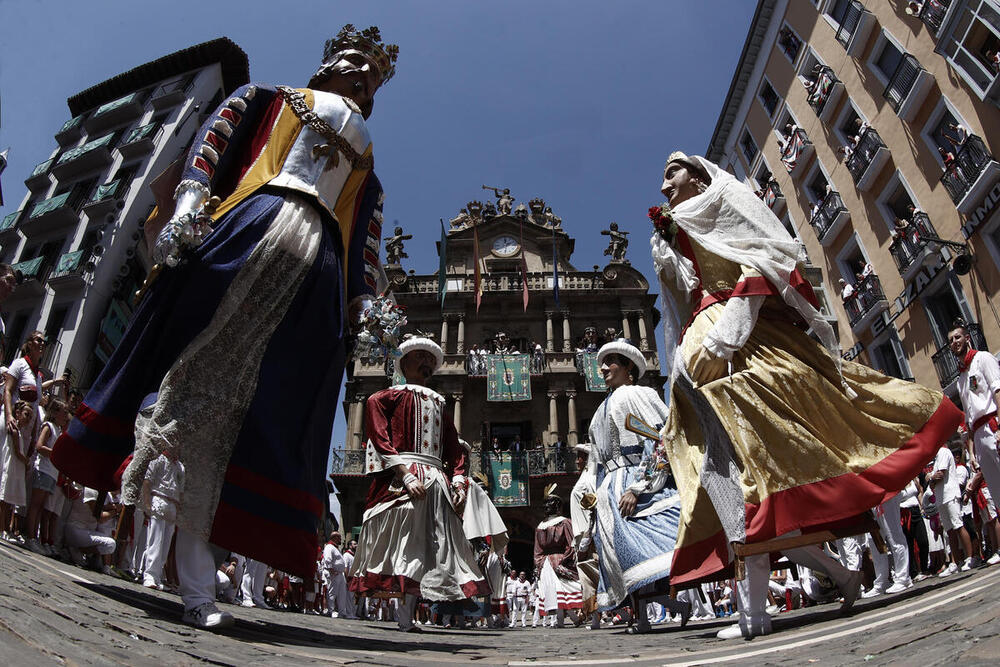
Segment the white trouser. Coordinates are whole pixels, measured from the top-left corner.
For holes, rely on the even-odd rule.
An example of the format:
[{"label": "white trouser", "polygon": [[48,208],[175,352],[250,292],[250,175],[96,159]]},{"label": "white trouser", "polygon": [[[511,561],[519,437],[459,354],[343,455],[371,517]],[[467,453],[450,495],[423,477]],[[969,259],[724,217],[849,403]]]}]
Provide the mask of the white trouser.
[{"label": "white trouser", "polygon": [[151,502],[152,510],[147,531],[147,539],[143,562],[144,576],[150,576],[157,584],[161,583],[164,564],[168,555],[174,531],[176,515],[176,506],[172,503],[154,495]]},{"label": "white trouser", "polygon": [[[900,514],[900,500],[898,495],[886,501],[881,505],[882,513],[876,512],[876,519],[883,537],[892,553],[893,565],[892,579],[894,583],[908,585],[911,580],[909,574],[909,557],[905,534],[902,529]],[[889,587],[889,572],[888,555],[879,553],[870,534],[866,538],[876,574],[875,580],[873,585],[874,589],[882,591]]]},{"label": "white trouser", "polygon": [[244,573],[241,584],[241,590],[244,602],[248,600],[262,606],[264,602],[263,593],[266,581],[267,564],[247,558]]},{"label": "white trouser", "polygon": [[107,555],[113,553],[116,547],[115,540],[102,534],[95,530],[88,529],[73,523],[67,523],[65,527],[64,536],[64,542],[67,547],[76,548],[84,548],[95,547],[100,555]]},{"label": "white trouser", "polygon": [[[755,635],[766,634],[771,631],[771,616],[765,612],[770,570],[770,559],[768,554],[761,554],[746,558],[746,577],[737,583],[737,598],[740,615],[739,623],[744,632]],[[851,572],[826,555],[816,544],[782,551],[791,562],[826,573],[839,586],[843,586],[851,576]],[[795,530],[780,537],[787,537],[798,535],[801,531]]]},{"label": "white trouser", "polygon": [[206,541],[183,529],[177,529],[175,556],[180,591],[185,611],[193,609],[207,602],[216,601],[217,566],[211,550]]},{"label": "white trouser", "polygon": [[1000,503],[1000,454],[998,450],[996,435],[992,432],[988,424],[978,428],[974,435],[974,446],[975,454],[986,484],[995,503]]},{"label": "white trouser", "polygon": [[677,601],[687,602],[691,604],[692,616],[702,617],[707,616],[714,616],[713,612],[709,608],[695,589],[684,589],[678,592],[677,597]]},{"label": "white trouser", "polygon": [[147,527],[145,524],[145,513],[140,509],[136,507],[133,513],[132,542],[128,551],[129,560],[128,565],[129,569],[137,574],[141,574],[143,565],[145,547],[147,540]]},{"label": "white trouser", "polygon": [[349,618],[355,618],[354,607],[347,588],[346,579],[343,571],[339,572],[335,572],[328,570],[324,573],[327,587],[327,607],[331,614],[335,614],[340,617]]},{"label": "white trouser", "polygon": [[511,608],[511,620],[510,625],[513,626],[515,624],[518,613],[520,616],[520,620],[522,627],[526,626],[528,607],[527,600],[523,595],[518,597],[512,598],[513,602],[513,606]]},{"label": "white trouser", "polygon": [[858,572],[861,568],[862,557],[863,553],[862,546],[864,539],[857,536],[838,538],[837,543],[838,556],[842,565],[849,570]]},{"label": "white trouser", "polygon": [[216,584],[215,591],[217,599],[221,598],[226,602],[231,603],[235,600],[236,592],[231,580],[225,573],[218,569],[215,572]]}]

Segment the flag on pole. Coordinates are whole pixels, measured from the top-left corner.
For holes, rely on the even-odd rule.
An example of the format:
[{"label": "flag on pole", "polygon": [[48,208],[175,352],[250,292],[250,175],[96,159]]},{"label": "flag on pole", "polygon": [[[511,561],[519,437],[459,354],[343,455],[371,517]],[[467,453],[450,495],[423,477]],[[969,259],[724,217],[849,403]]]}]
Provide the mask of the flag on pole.
[{"label": "flag on pole", "polygon": [[[0,174],[2,174],[7,164],[7,155],[9,151],[9,148],[3,150],[0,154]],[[2,185],[0,185],[0,206],[4,205],[3,204]]]},{"label": "flag on pole", "polygon": [[523,221],[520,224],[520,266],[522,286],[523,306],[523,310],[526,312],[529,300],[529,292],[527,278],[527,267],[525,254],[524,250]]},{"label": "flag on pole", "polygon": [[554,228],[553,227],[552,239],[553,243],[552,247],[553,257],[553,290],[554,300],[557,307],[559,306],[559,292],[558,253],[557,242]]},{"label": "flag on pole", "polygon": [[482,298],[483,293],[480,261],[480,254],[478,237],[478,233],[476,227],[474,227],[474,282],[475,296],[476,312],[478,313]]},{"label": "flag on pole", "polygon": [[443,223],[439,218],[441,227],[441,235],[439,251],[439,273],[438,290],[442,311],[447,290],[447,235]]}]

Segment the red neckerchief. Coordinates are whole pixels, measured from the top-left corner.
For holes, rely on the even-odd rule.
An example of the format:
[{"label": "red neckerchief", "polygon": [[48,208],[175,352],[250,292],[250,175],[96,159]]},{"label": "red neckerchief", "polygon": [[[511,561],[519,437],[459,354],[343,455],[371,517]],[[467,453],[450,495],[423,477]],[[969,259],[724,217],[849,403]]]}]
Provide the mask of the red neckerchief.
[{"label": "red neckerchief", "polygon": [[30,358],[26,354],[23,358],[25,359],[28,365],[32,372],[37,378],[39,367],[37,363],[33,364]]},{"label": "red neckerchief", "polygon": [[959,365],[959,372],[961,373],[967,371],[977,351],[976,349],[970,347],[962,360]]}]

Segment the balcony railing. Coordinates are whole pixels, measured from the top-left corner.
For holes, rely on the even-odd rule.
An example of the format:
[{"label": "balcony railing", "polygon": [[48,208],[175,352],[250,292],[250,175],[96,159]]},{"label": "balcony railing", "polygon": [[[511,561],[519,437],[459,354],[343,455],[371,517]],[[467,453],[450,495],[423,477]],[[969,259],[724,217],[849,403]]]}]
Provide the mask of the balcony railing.
[{"label": "balcony railing", "polygon": [[[860,136],[857,144],[846,161],[846,165],[856,185],[860,185],[870,167],[877,161],[883,163],[888,157],[888,149],[878,133],[874,128],[868,127]],[[873,173],[869,177],[877,176],[878,164]]]},{"label": "balcony railing", "polygon": [[854,294],[843,303],[848,316],[850,324],[853,328],[863,322],[866,318],[874,313],[876,309],[883,310],[888,303],[879,280],[876,274],[872,273],[862,279],[855,287]]},{"label": "balcony railing", "polygon": [[927,214],[921,212],[913,214],[912,219],[906,226],[896,232],[896,237],[889,246],[889,250],[901,275],[905,277],[916,260],[921,257],[929,242],[923,239],[938,236]]},{"label": "balcony railing", "polygon": [[903,57],[889,81],[883,93],[883,97],[887,100],[892,109],[898,113],[903,104],[913,89],[918,78],[923,69],[918,60],[913,55],[906,53]]},{"label": "balcony railing", "polygon": [[17,222],[23,211],[19,210],[8,214],[0,222],[0,235],[3,235],[16,229]]},{"label": "balcony railing", "polygon": [[73,189],[37,203],[32,209],[26,219],[22,221],[21,227],[23,232],[28,235],[57,228],[61,226],[73,224],[78,220],[79,211],[88,193],[87,189],[77,185]]},{"label": "balcony railing", "polygon": [[941,181],[953,201],[957,205],[963,200],[990,163],[994,161],[993,156],[981,138],[975,135],[970,135],[965,140],[951,165],[947,166],[942,174]]},{"label": "balcony railing", "polygon": [[924,0],[923,5],[919,12],[918,17],[927,27],[932,36],[936,37],[941,27],[952,0]]},{"label": "balcony railing", "polygon": [[51,158],[36,165],[29,177],[25,179],[24,183],[32,192],[43,190],[48,187],[51,182],[49,175],[50,168],[54,162],[55,158]]},{"label": "balcony railing", "polygon": [[84,283],[83,275],[87,268],[87,262],[90,252],[85,249],[62,254],[55,267],[48,277],[48,283],[56,289],[70,285],[80,285]]},{"label": "balcony railing", "polygon": [[52,168],[53,174],[59,179],[65,179],[83,171],[108,164],[111,159],[110,151],[114,146],[117,133],[109,133],[75,148],[67,150],[61,155]]},{"label": "balcony railing", "polygon": [[64,124],[56,134],[55,137],[60,146],[64,146],[77,140],[81,136],[83,127],[84,116],[82,114],[68,120]]},{"label": "balcony railing", "polygon": [[22,280],[15,289],[13,296],[17,298],[25,296],[40,296],[45,292],[44,283],[49,267],[45,257],[41,256],[32,259],[19,262],[12,265],[15,272],[21,272]]},{"label": "balcony railing", "polygon": [[153,122],[133,129],[125,137],[118,149],[121,154],[127,158],[133,158],[147,152],[153,148],[157,136],[162,126],[157,122]]},{"label": "balcony railing", "polygon": [[[834,95],[838,85],[842,88],[843,85],[830,67],[823,65],[816,75],[815,81],[815,85],[806,99],[815,112],[817,116],[822,116],[824,108]],[[836,101],[830,103],[835,105]]]},{"label": "balcony railing", "polygon": [[765,186],[761,193],[761,198],[768,207],[775,211],[781,207],[785,201],[784,196],[777,182],[771,179]]},{"label": "balcony railing", "polygon": [[137,91],[100,106],[85,123],[88,132],[94,133],[137,119],[142,113],[145,100],[148,94],[146,91]]},{"label": "balcony railing", "polygon": [[167,83],[162,85],[154,91],[151,97],[151,104],[155,109],[160,110],[176,105],[185,99],[186,93],[192,88],[195,77],[194,75],[190,75],[179,80]]},{"label": "balcony railing", "polygon": [[[559,286],[560,292],[567,290],[580,291],[603,289],[605,284],[602,271],[578,272],[559,272]],[[484,291],[511,292],[519,293],[522,289],[520,273],[494,273],[483,276],[482,283]],[[411,277],[403,287],[393,291],[412,293],[438,293],[438,279],[435,275],[428,277]],[[553,275],[551,271],[529,272],[527,278],[529,291],[551,291],[553,287]],[[449,285],[449,293],[471,292],[474,288],[474,281],[471,275],[464,278],[455,278],[461,282],[456,286]]]},{"label": "balcony railing", "polygon": [[846,49],[858,26],[865,11],[864,6],[858,0],[853,0],[847,8],[844,17],[836,34],[837,41]]},{"label": "balcony railing", "polygon": [[810,221],[821,243],[832,241],[831,231],[835,236],[841,226],[842,218],[848,213],[841,197],[837,191],[831,191],[826,196],[813,216]]},{"label": "balcony railing", "polygon": [[805,163],[808,159],[813,145],[812,145],[806,132],[801,128],[795,128],[790,135],[786,137],[781,153],[781,161],[789,173],[793,172],[799,165]]},{"label": "balcony railing", "polygon": [[[513,457],[527,467],[529,476],[536,476],[577,473],[575,453],[565,450],[560,452],[553,449],[530,449],[517,454],[502,453],[503,460],[509,460]],[[365,474],[365,449],[347,449],[337,448],[332,451],[332,474],[361,475]],[[492,452],[483,451],[474,446],[469,456],[468,461],[471,473],[488,471],[490,462],[495,456]]]},{"label": "balcony railing", "polygon": [[[946,388],[957,378],[959,373],[958,360],[952,352],[946,343],[931,356],[939,378],[941,387]],[[977,323],[973,322],[966,325],[972,345],[976,350],[985,351],[989,349],[982,331],[981,326]]]}]

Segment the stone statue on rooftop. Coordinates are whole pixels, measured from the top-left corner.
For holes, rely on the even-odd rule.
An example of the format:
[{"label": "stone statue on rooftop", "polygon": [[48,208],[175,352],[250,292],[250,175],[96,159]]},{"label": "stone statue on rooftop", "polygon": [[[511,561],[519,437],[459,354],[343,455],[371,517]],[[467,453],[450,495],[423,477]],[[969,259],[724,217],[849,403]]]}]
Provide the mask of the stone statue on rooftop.
[{"label": "stone statue on rooftop", "polygon": [[384,238],[386,254],[386,265],[399,265],[402,258],[409,257],[404,251],[404,241],[412,239],[412,235],[404,235],[401,227],[396,225],[393,236]]},{"label": "stone statue on rooftop", "polygon": [[622,232],[618,230],[618,226],[616,222],[611,222],[608,230],[602,230],[600,234],[610,236],[609,245],[604,252],[606,256],[610,255],[613,262],[623,262],[625,259],[625,254],[629,243],[627,238],[628,232]]}]

